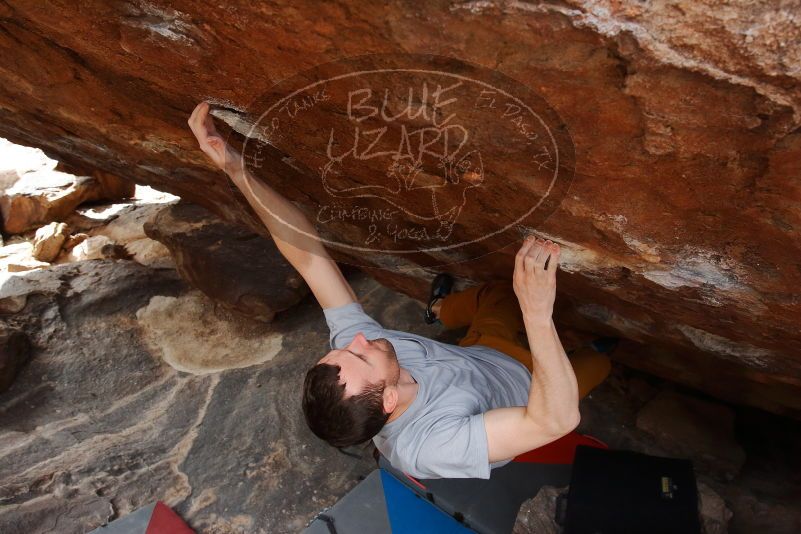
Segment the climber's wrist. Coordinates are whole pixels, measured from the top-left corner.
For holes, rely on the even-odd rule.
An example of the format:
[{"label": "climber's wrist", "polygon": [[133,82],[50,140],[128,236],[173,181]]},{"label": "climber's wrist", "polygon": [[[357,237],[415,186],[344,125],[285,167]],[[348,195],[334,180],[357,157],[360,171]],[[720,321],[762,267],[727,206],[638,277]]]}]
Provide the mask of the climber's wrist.
[{"label": "climber's wrist", "polygon": [[233,180],[234,180],[242,176],[245,170],[243,162],[243,159],[239,153],[227,146],[222,170]]}]

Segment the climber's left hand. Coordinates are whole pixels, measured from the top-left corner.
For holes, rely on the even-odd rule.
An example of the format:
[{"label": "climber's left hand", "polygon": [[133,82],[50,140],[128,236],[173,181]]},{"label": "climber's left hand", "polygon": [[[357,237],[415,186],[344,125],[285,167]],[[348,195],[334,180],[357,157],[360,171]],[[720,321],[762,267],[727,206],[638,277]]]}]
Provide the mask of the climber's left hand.
[{"label": "climber's left hand", "polygon": [[213,118],[209,114],[209,104],[205,102],[200,102],[193,111],[188,121],[189,126],[196,138],[202,151],[211,159],[214,164],[230,176],[237,174],[241,169],[242,163],[240,154],[226,143],[215,127]]}]

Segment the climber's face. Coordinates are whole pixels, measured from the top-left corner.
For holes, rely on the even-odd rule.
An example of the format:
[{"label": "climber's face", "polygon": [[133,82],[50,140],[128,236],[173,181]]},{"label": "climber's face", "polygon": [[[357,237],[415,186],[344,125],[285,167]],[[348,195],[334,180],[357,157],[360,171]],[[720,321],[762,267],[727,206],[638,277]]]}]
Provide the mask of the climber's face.
[{"label": "climber's face", "polygon": [[345,385],[345,398],[361,393],[367,385],[374,385],[383,382],[385,386],[396,386],[400,376],[400,367],[394,348],[390,342],[383,338],[369,340],[361,333],[357,333],[349,345],[341,349],[332,350],[318,362],[333,365],[340,366],[339,383]]}]

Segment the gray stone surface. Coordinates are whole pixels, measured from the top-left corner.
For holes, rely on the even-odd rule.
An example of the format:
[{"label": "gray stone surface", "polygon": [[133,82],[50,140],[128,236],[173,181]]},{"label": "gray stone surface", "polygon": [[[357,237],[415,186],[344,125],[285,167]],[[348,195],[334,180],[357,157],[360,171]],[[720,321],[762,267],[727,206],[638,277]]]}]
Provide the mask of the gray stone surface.
[{"label": "gray stone surface", "polygon": [[59,254],[62,246],[70,233],[69,228],[65,223],[53,222],[37,229],[34,237],[33,256],[37,260],[45,262],[52,262]]},{"label": "gray stone surface", "polygon": [[562,493],[567,491],[568,487],[560,488],[546,486],[541,489],[534,498],[528,500],[522,504],[513,530],[513,534],[558,534],[561,529],[555,520],[557,498]]},{"label": "gray stone surface", "polygon": [[28,337],[24,332],[0,324],[0,392],[7,390],[14,380],[16,376],[29,357],[31,349]]},{"label": "gray stone surface", "polygon": [[704,483],[699,483],[698,488],[700,503],[700,511],[702,523],[702,527],[705,534],[726,534],[728,531],[728,523],[733,515],[730,509],[728,509],[725,502],[717,493]]},{"label": "gray stone surface", "polygon": [[0,214],[2,215],[3,229],[7,234],[18,234],[35,228],[52,221],[61,221],[82,203],[103,200],[112,201],[133,196],[134,192],[134,184],[105,173],[99,173],[95,176],[77,176],[54,170],[38,170],[23,174],[12,186],[5,190],[0,198]]},{"label": "gray stone surface", "polygon": [[104,260],[67,265],[36,273],[38,280],[11,284],[9,295],[26,297],[23,310],[2,318],[31,334],[36,346],[32,359],[0,402],[0,533],[84,532],[160,498],[173,507],[195,527],[204,532],[297,532],[320,510],[332,504],[373,468],[372,459],[358,460],[343,455],[313,437],[302,420],[299,393],[306,367],[324,354],[328,336],[319,307],[307,300],[292,314],[274,321],[272,327],[283,334],[282,351],[266,364],[201,376],[178,372],[147,349],[134,314],[155,295],[180,296],[188,289],[172,270],[150,270],[133,262]]}]

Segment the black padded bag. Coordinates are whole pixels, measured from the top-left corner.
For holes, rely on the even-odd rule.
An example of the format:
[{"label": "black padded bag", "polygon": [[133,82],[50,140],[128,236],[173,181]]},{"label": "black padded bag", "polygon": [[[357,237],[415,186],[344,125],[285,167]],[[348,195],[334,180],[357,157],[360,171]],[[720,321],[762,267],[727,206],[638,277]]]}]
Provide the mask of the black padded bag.
[{"label": "black padded bag", "polygon": [[576,451],[564,519],[564,534],[700,534],[697,488],[692,464],[689,460],[657,457],[629,451],[615,451],[579,446]]}]

